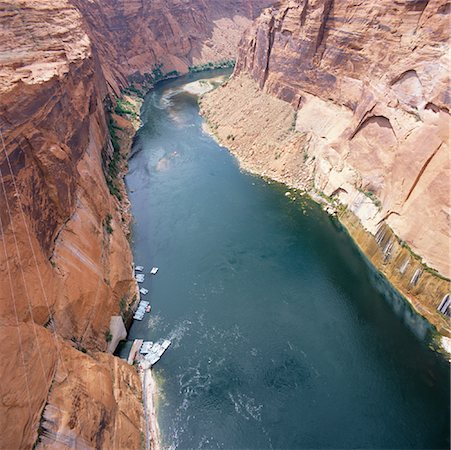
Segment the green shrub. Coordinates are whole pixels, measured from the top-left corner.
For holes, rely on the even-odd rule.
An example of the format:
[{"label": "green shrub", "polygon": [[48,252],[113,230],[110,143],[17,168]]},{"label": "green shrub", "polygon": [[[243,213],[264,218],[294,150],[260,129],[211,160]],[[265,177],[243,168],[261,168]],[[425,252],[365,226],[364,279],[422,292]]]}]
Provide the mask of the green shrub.
[{"label": "green shrub", "polygon": [[232,68],[235,66],[235,62],[234,58],[229,60],[222,60],[215,62],[208,62],[204,64],[191,66],[189,68],[189,72],[194,73],[210,70],[224,68]]},{"label": "green shrub", "polygon": [[133,106],[130,102],[129,102],[120,98],[118,98],[116,102],[116,106],[114,110],[115,113],[119,115],[129,115],[133,117],[136,117],[136,113],[132,112]]},{"label": "green shrub", "polygon": [[125,320],[126,313],[127,307],[127,298],[124,294],[124,296],[122,296],[119,302],[119,307],[122,318]]},{"label": "green shrub", "polygon": [[297,111],[295,111],[293,117],[290,129],[290,131],[296,131],[297,114]]},{"label": "green shrub", "polygon": [[105,230],[108,234],[112,234],[113,230],[112,225],[111,227],[112,216],[111,214],[107,214],[106,218],[104,220],[104,224]]},{"label": "green shrub", "polygon": [[364,192],[365,196],[366,196],[371,199],[374,204],[380,209],[382,208],[382,204],[381,202],[375,194],[371,191],[366,191]]},{"label": "green shrub", "polygon": [[159,64],[152,70],[151,75],[154,82],[156,82],[161,80],[164,78],[164,74],[162,70],[163,64]]},{"label": "green shrub", "polygon": [[108,343],[111,342],[112,338],[112,335],[109,329],[106,332],[105,330],[104,336],[105,334],[105,338]]},{"label": "green shrub", "polygon": [[110,161],[107,164],[105,175],[105,177],[110,193],[118,198],[119,202],[122,200],[122,196],[120,190],[116,184],[116,180],[120,172],[120,165],[123,158],[120,152],[120,147],[119,138],[116,131],[119,130],[123,130],[115,124],[114,120],[110,117],[108,125],[109,132],[112,145],[113,149],[113,154]]},{"label": "green shrub", "polygon": [[125,93],[130,93],[135,95],[140,98],[142,98],[144,97],[144,93],[140,90],[139,90],[133,83],[122,91]]}]

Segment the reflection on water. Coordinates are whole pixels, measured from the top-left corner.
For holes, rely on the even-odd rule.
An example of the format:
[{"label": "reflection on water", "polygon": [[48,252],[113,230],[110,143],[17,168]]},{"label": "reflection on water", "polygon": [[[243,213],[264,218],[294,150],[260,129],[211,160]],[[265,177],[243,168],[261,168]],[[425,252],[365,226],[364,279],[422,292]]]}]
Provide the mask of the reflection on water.
[{"label": "reflection on water", "polygon": [[[145,287],[149,288],[152,311],[150,319],[133,324],[129,338],[169,338],[174,343],[154,369],[160,390],[159,421],[166,448],[446,448],[449,444],[448,367],[446,362],[428,348],[431,331],[427,323],[413,311],[368,264],[344,230],[309,199],[296,194],[285,196],[287,188],[241,172],[234,159],[203,132],[196,97],[181,90],[184,80],[164,82],[145,98],[142,127],[136,140],[127,179],[134,217],[133,246],[136,264],[161,267],[156,277],[146,277]],[[127,355],[128,343],[121,352]]]}]

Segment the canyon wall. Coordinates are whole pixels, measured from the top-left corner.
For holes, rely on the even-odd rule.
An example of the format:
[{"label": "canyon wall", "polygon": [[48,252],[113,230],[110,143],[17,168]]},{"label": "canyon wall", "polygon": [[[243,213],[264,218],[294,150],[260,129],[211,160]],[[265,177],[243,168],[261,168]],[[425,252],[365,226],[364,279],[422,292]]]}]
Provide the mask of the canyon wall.
[{"label": "canyon wall", "polygon": [[373,262],[444,335],[451,336],[449,321],[436,308],[450,291],[450,167],[449,148],[450,114],[449,79],[449,39],[450,3],[443,0],[411,0],[368,2],[335,2],[331,0],[286,0],[265,10],[247,31],[241,41],[234,75],[225,86],[209,94],[203,99],[202,108],[213,132],[237,156],[244,168],[310,192],[316,198],[334,207],[359,245]]},{"label": "canyon wall", "polygon": [[127,76],[149,74],[154,67],[161,65],[164,72],[176,71],[186,73],[189,67],[223,59],[235,58],[237,45],[244,30],[261,11],[263,7],[269,6],[274,0],[232,0],[228,1],[178,0],[116,0],[112,1],[100,0],[87,1],[83,0],[69,0],[77,6],[86,20],[88,33],[98,53],[108,83],[117,92],[119,86],[124,85]]},{"label": "canyon wall", "polygon": [[[229,58],[243,28],[266,1],[211,2],[179,1],[124,1],[14,0],[0,3],[0,181],[0,325],[1,427],[0,448],[31,448],[35,443],[47,448],[140,448],[142,441],[142,417],[141,386],[135,369],[105,352],[111,339],[109,327],[111,317],[121,315],[136,299],[137,289],[133,274],[132,257],[127,236],[127,199],[120,176],[111,173],[112,162],[126,168],[127,145],[119,151],[111,140],[111,101],[128,84],[127,76],[151,73],[156,65],[163,64],[163,70],[186,71],[189,65]],[[105,180],[108,171],[118,178],[113,190]],[[122,128],[127,129],[127,118],[116,117]]]}]

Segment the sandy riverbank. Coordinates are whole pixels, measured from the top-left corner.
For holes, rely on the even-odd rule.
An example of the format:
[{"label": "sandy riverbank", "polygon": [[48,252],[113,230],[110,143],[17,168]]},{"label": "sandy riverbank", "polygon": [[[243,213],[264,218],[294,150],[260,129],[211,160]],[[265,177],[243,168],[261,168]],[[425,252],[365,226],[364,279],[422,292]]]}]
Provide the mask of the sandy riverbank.
[{"label": "sandy riverbank", "polygon": [[220,76],[208,79],[202,79],[189,83],[188,83],[183,86],[183,90],[193,95],[200,96],[204,95],[204,94],[213,90],[225,82],[229,78],[225,75]]},{"label": "sandy riverbank", "polygon": [[161,447],[160,442],[160,432],[157,419],[155,403],[156,403],[157,388],[152,373],[152,369],[145,369],[140,371],[141,381],[142,379],[143,395],[144,412],[146,431],[145,429],[146,439],[146,450],[160,450]]}]

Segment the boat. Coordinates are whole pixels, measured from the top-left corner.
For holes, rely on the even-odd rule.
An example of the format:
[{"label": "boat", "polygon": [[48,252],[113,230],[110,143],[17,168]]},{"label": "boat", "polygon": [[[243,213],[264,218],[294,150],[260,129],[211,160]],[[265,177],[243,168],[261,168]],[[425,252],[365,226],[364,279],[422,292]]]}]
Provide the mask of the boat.
[{"label": "boat", "polygon": [[145,295],[149,292],[148,289],[144,288],[140,288],[139,291],[142,295]]},{"label": "boat", "polygon": [[157,274],[157,273],[159,269],[158,267],[152,267],[151,272],[150,270],[150,274],[154,275]]},{"label": "boat", "polygon": [[135,278],[137,282],[142,283],[144,281],[145,277],[145,275],[140,273],[139,273],[135,275]]},{"label": "boat", "polygon": [[135,272],[136,271],[142,272],[144,268],[143,266],[136,266],[135,268]]},{"label": "boat", "polygon": [[150,312],[151,307],[149,301],[141,300],[138,306],[138,307],[135,312],[133,318],[135,320],[139,320],[139,321],[143,320],[144,316],[146,312]]},{"label": "boat", "polygon": [[146,354],[150,352],[154,344],[152,341],[144,341],[140,349],[140,353],[142,354]]},{"label": "boat", "polygon": [[149,351],[144,358],[145,360],[149,362],[152,367],[156,362],[158,362],[159,361],[164,352],[168,349],[171,344],[171,340],[163,340],[162,342],[158,342],[154,344],[153,345],[150,349]]}]

